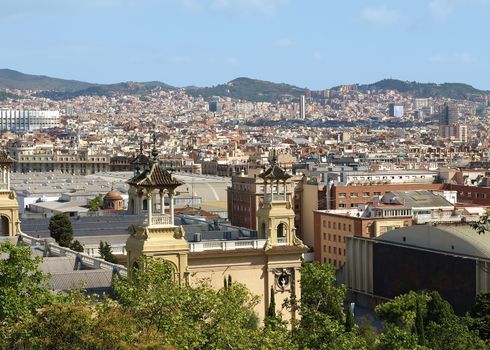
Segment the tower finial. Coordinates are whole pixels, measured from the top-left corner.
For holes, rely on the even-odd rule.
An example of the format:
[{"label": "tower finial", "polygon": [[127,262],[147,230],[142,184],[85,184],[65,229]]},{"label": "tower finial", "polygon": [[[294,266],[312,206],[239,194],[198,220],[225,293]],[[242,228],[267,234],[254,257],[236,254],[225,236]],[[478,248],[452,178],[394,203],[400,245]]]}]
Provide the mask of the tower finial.
[{"label": "tower finial", "polygon": [[271,165],[273,165],[277,164],[277,158],[276,149],[273,149],[273,154],[271,162]]},{"label": "tower finial", "polygon": [[154,133],[153,136],[153,148],[151,154],[153,158],[152,162],[154,163],[158,163],[158,151],[156,147],[156,133]]}]

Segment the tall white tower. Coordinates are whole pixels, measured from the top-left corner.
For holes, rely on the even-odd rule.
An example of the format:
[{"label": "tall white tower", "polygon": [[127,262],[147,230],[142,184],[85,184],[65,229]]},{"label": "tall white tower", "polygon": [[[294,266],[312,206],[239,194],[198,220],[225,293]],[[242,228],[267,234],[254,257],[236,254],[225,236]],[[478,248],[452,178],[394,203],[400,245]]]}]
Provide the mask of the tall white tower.
[{"label": "tall white tower", "polygon": [[305,119],[305,95],[301,95],[300,98],[300,116],[299,114],[300,119]]}]

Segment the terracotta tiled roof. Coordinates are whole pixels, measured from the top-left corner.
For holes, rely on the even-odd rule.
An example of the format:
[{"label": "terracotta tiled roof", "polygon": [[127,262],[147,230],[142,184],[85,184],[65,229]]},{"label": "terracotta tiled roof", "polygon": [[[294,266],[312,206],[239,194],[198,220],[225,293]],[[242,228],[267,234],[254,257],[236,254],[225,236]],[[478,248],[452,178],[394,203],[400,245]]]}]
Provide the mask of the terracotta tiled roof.
[{"label": "terracotta tiled roof", "polygon": [[11,164],[17,162],[7,154],[6,151],[2,150],[1,152],[0,150],[0,164]]},{"label": "terracotta tiled roof", "polygon": [[288,179],[292,176],[286,172],[286,171],[275,163],[272,165],[262,173],[258,175],[260,177],[264,179],[271,179],[286,180]]},{"label": "terracotta tiled roof", "polygon": [[158,164],[157,163],[153,163],[150,169],[145,169],[142,173],[137,175],[131,179],[127,181],[128,184],[136,186],[153,187],[167,187],[174,188],[179,186],[183,184],[183,182],[179,181],[172,176],[169,172]]}]

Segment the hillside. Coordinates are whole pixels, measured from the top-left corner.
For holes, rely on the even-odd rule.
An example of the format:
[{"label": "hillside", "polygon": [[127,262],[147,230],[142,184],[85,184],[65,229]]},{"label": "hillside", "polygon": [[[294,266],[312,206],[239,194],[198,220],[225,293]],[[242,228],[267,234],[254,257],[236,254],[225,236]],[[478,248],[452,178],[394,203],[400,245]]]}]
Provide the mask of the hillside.
[{"label": "hillside", "polygon": [[0,101],[2,101],[10,98],[11,99],[19,99],[20,97],[16,95],[2,91],[0,91]]},{"label": "hillside", "polygon": [[479,90],[470,85],[461,83],[445,83],[441,84],[429,83],[423,83],[403,81],[394,79],[385,79],[373,84],[362,85],[358,86],[360,90],[371,90],[375,89],[380,90],[395,90],[403,93],[407,93],[419,98],[434,97],[442,97],[456,99],[465,99],[470,95],[479,94],[477,95],[490,94],[490,92],[488,91]]},{"label": "hillside", "polygon": [[98,85],[85,82],[73,80],[69,80],[47,77],[48,76],[25,74],[14,70],[6,69],[0,69],[0,89],[38,90],[54,90],[62,92],[70,92],[84,89]]},{"label": "hillside", "polygon": [[141,83],[135,82],[125,82],[113,84],[99,85],[76,91],[69,92],[49,91],[43,91],[36,94],[36,95],[57,100],[66,99],[82,96],[111,96],[115,94],[134,95],[143,95],[148,93],[155,89],[170,90],[175,89],[175,87],[169,85],[161,82],[153,81],[155,82],[145,82]]},{"label": "hillside", "polygon": [[282,83],[276,83],[260,80],[241,77],[233,80],[225,84],[221,84],[213,87],[195,88],[194,87],[185,89],[190,96],[201,96],[205,98],[216,96],[229,97],[257,102],[266,102],[275,101],[285,97],[294,97],[296,98],[305,93],[306,89],[300,88],[295,86]]}]

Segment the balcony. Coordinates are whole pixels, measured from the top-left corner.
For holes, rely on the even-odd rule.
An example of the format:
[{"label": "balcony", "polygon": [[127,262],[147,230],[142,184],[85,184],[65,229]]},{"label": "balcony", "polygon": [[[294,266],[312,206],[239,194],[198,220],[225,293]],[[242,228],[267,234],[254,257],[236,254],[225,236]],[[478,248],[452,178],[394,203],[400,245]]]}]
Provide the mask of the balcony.
[{"label": "balcony", "polygon": [[151,223],[149,223],[149,218],[147,214],[141,216],[141,224],[144,226],[160,226],[173,225],[173,223],[170,215],[164,214],[152,214]]},{"label": "balcony", "polygon": [[258,239],[254,240],[219,240],[213,241],[193,242],[189,242],[189,246],[190,252],[200,252],[213,250],[226,251],[244,249],[263,249],[267,241],[266,239]]},{"label": "balcony", "polygon": [[287,202],[287,197],[285,198],[284,194],[277,194],[275,193],[273,194],[268,193],[264,195],[264,201],[265,203],[278,202]]}]

